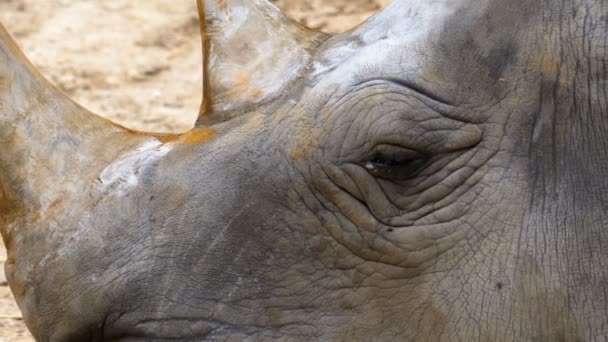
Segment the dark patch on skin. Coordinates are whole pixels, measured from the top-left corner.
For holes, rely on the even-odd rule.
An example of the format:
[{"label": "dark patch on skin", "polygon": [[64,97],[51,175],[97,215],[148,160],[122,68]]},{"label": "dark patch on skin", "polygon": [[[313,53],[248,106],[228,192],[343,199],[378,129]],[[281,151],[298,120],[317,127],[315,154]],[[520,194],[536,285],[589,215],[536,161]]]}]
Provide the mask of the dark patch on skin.
[{"label": "dark patch on skin", "polygon": [[516,54],[517,48],[515,44],[511,39],[506,41],[499,41],[493,49],[486,55],[478,56],[477,60],[479,64],[487,68],[489,76],[494,80],[498,80],[503,77],[504,74],[507,67],[514,64],[516,59]]},{"label": "dark patch on skin", "polygon": [[[503,77],[507,66],[515,64],[518,47],[510,31],[504,35],[504,28],[496,28],[501,24],[492,21],[490,13],[486,13],[483,19],[469,18],[470,21],[481,21],[478,29],[474,31],[468,31],[470,27],[461,28],[461,32],[465,32],[464,37],[458,47],[461,56],[466,56],[471,54],[471,52],[478,52],[473,58],[473,62],[484,67],[487,71],[487,75],[493,80],[497,80]],[[491,7],[488,11],[494,11]]]},{"label": "dark patch on skin", "polygon": [[442,26],[440,35],[437,39],[434,51],[436,55],[434,70],[431,76],[437,83],[439,78],[443,84],[454,85],[453,93],[457,94],[456,99],[458,103],[462,102],[471,103],[478,101],[484,103],[492,99],[501,98],[504,90],[501,80],[511,78],[513,72],[521,61],[521,52],[529,47],[524,38],[528,28],[537,25],[541,6],[524,0],[517,0],[509,2],[491,0],[486,3],[471,3],[462,8],[446,19]]}]

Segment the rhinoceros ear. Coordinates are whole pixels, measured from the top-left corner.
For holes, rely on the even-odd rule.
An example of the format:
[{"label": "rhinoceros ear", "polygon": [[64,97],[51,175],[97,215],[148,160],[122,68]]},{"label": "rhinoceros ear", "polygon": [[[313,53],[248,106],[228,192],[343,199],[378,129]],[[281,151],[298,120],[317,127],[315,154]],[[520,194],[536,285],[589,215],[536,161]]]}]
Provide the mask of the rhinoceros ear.
[{"label": "rhinoceros ear", "polygon": [[255,106],[269,101],[279,96],[289,84],[298,78],[309,63],[313,49],[321,39],[322,35],[304,28],[283,15],[279,9],[266,0],[198,0],[204,51],[204,96],[199,123],[223,121],[228,114],[246,110]]}]

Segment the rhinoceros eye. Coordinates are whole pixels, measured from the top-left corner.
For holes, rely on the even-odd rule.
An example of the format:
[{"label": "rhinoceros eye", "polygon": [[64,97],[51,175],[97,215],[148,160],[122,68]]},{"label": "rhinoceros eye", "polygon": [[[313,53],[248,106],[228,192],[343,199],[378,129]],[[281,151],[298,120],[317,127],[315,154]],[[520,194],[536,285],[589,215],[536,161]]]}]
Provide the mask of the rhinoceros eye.
[{"label": "rhinoceros eye", "polygon": [[416,151],[409,149],[392,145],[380,145],[375,148],[371,158],[363,165],[371,175],[379,178],[396,181],[403,180],[413,177],[420,172],[423,167],[427,164],[428,156]]}]

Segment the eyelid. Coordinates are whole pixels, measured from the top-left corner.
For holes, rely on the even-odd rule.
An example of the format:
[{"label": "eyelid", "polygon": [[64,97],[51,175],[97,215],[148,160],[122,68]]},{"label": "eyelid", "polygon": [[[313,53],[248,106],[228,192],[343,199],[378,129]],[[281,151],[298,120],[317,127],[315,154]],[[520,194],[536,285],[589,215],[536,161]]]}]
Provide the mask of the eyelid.
[{"label": "eyelid", "polygon": [[424,167],[427,163],[429,161],[425,159],[414,159],[403,165],[398,166],[394,166],[377,165],[372,162],[368,162],[363,165],[370,175],[380,178],[388,180],[397,181],[402,181],[411,178],[415,177]]},{"label": "eyelid", "polygon": [[370,175],[387,180],[400,181],[416,176],[427,163],[429,159],[428,155],[422,153],[412,149],[401,146],[389,144],[381,144],[374,147],[372,151],[372,156],[367,158],[361,165],[367,170]]},{"label": "eyelid", "polygon": [[389,83],[402,87],[406,88],[436,102],[449,107],[456,107],[456,102],[430,91],[421,85],[408,80],[402,79],[395,77],[381,77],[364,80],[354,85],[359,86],[363,84],[371,82],[378,81]]},{"label": "eyelid", "polygon": [[426,159],[428,156],[420,151],[402,146],[391,144],[380,144],[375,146],[372,150],[372,155],[367,159],[370,159],[379,154],[391,158],[396,159],[409,160],[422,159]]}]

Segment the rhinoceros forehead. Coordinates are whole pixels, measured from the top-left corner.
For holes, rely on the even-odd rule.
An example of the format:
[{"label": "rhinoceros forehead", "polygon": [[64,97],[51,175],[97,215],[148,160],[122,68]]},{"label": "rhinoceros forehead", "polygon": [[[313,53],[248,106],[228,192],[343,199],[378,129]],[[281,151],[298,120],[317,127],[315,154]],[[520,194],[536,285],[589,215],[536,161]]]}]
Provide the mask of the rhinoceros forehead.
[{"label": "rhinoceros forehead", "polygon": [[[426,41],[435,40],[442,28],[442,23],[456,12],[458,2],[440,1],[427,2],[396,1],[385,10],[370,18],[365,24],[358,27],[354,30],[337,36],[327,41],[321,48],[315,61],[312,73],[313,78],[329,74],[334,70],[340,69],[334,76],[344,82],[345,70],[350,69],[354,71],[359,68],[390,61],[396,53],[404,54]],[[398,67],[389,65],[384,68]]]}]

